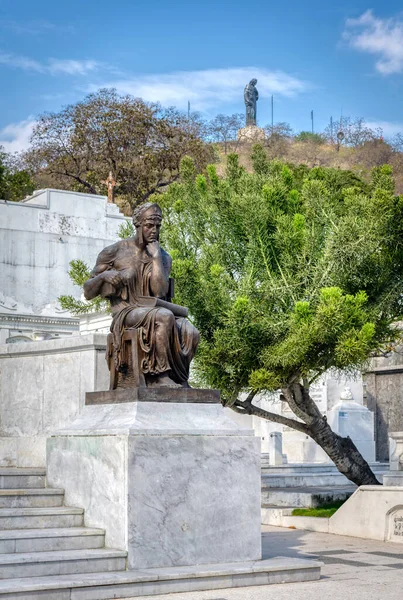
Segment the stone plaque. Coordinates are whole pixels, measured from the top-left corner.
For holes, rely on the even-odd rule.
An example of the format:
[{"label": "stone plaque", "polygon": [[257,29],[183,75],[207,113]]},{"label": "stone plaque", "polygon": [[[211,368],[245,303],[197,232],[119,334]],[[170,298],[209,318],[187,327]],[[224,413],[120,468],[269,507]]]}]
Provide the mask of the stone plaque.
[{"label": "stone plaque", "polygon": [[393,511],[389,515],[389,541],[398,542],[403,543],[403,507],[400,507]]}]

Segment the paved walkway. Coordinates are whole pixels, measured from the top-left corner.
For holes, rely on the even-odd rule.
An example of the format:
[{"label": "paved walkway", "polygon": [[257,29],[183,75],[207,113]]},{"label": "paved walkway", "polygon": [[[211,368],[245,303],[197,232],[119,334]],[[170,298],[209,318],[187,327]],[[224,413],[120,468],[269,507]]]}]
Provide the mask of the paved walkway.
[{"label": "paved walkway", "polygon": [[201,592],[195,592],[153,596],[151,600],[403,600],[403,544],[387,543],[369,540],[267,526],[263,526],[263,558],[281,556],[308,558],[316,558],[325,563],[320,581],[279,585],[262,586]]}]

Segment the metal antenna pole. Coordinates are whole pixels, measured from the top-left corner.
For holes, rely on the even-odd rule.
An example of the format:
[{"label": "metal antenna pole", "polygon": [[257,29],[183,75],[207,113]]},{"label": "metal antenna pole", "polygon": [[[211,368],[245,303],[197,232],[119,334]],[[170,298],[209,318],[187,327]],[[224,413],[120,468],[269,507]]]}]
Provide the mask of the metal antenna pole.
[{"label": "metal antenna pole", "polygon": [[314,132],[314,114],[313,110],[311,110],[311,114],[312,130],[312,135]]}]

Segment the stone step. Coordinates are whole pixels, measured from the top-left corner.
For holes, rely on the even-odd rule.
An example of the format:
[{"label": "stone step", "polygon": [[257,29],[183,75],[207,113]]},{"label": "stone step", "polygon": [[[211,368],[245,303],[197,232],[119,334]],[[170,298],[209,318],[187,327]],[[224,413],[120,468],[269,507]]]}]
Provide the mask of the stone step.
[{"label": "stone step", "polygon": [[349,481],[345,476],[338,472],[330,473],[326,473],[290,474],[283,475],[269,474],[262,472],[262,484],[266,487],[281,488],[308,487],[331,486],[342,486],[349,485]]},{"label": "stone step", "polygon": [[12,529],[0,531],[0,554],[36,552],[45,552],[61,550],[90,549],[104,548],[105,534],[104,530],[92,528],[68,527],[70,528],[24,529]]},{"label": "stone step", "polygon": [[242,563],[203,565],[188,567],[176,567],[160,569],[146,569],[139,571],[126,571],[28,578],[5,580],[0,581],[0,600],[105,600],[115,598],[129,598],[183,592],[214,590],[247,586],[275,584],[319,580],[322,563],[311,560],[292,558],[272,558],[272,559]]},{"label": "stone step", "polygon": [[62,506],[64,498],[64,490],[51,488],[40,488],[36,489],[0,489],[0,508],[22,508],[45,507],[49,507]]},{"label": "stone step", "polygon": [[293,509],[299,507],[274,507],[266,506],[262,508],[262,524],[266,525],[270,525],[278,527],[283,527],[300,529],[325,533],[329,533],[329,520],[328,518],[292,516]]},{"label": "stone step", "polygon": [[[334,473],[338,474],[339,472],[333,463],[315,463],[295,464],[297,463],[279,465],[275,466],[269,464],[268,459],[262,457],[261,465],[263,474],[278,474],[276,475],[319,473]],[[374,473],[384,473],[389,471],[389,463],[375,462],[377,463],[368,463]]]},{"label": "stone step", "polygon": [[0,508],[0,530],[9,529],[22,529],[53,528],[78,527],[83,526],[83,509],[67,507],[48,507],[42,508]]},{"label": "stone step", "polygon": [[4,467],[0,467],[0,489],[28,489],[44,488],[46,485],[46,470],[43,468],[24,468]]},{"label": "stone step", "polygon": [[294,509],[300,507],[292,506],[286,506],[282,507],[274,506],[267,504],[263,504],[261,511],[261,519],[262,525],[267,525],[282,526],[284,516],[291,516]]},{"label": "stone step", "polygon": [[347,486],[327,487],[325,486],[293,488],[275,488],[262,486],[262,509],[268,505],[271,507],[310,507],[314,508],[333,501],[344,500],[351,496],[356,488],[352,485]]},{"label": "stone step", "polygon": [[126,569],[126,559],[127,553],[122,551],[104,548],[100,549],[71,550],[47,552],[17,553],[0,555],[0,579],[38,577],[70,574],[118,571]]}]

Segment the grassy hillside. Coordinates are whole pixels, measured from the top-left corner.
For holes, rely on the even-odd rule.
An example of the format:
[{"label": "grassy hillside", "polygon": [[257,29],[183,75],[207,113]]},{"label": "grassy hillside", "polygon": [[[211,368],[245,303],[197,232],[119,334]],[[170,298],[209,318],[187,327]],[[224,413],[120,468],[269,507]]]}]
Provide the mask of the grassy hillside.
[{"label": "grassy hillside", "polygon": [[[341,147],[338,151],[335,145],[325,143],[319,144],[308,142],[298,142],[284,138],[264,145],[266,153],[270,159],[276,159],[297,164],[305,164],[309,167],[320,166],[338,168],[352,171],[365,180],[369,181],[371,169],[376,166],[380,166],[384,164],[390,164],[393,168],[394,176],[396,183],[396,193],[403,194],[403,153],[396,151],[387,143],[380,139],[369,142],[357,147]],[[252,171],[251,155],[252,143],[232,143],[227,152],[234,151],[238,153],[240,162],[248,171]],[[223,174],[226,162],[223,146],[218,143],[218,173]]]}]

